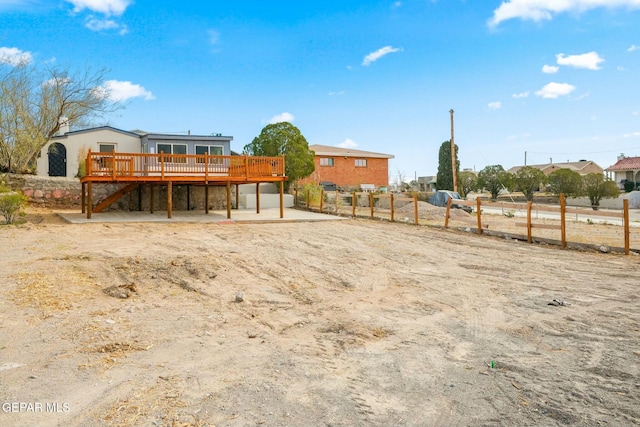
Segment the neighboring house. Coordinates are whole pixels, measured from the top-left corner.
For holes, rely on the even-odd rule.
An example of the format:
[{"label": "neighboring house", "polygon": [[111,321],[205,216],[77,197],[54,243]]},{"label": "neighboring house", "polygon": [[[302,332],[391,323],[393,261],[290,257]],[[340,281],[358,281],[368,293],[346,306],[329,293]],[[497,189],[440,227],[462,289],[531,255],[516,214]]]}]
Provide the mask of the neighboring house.
[{"label": "neighboring house", "polygon": [[149,133],[141,131],[126,131],[107,126],[71,131],[67,125],[63,125],[59,133],[55,136],[43,147],[37,160],[37,175],[46,176],[77,177],[82,160],[86,159],[88,150],[95,152],[144,153],[189,154],[231,155],[230,144],[232,137],[218,134],[206,136],[194,135]]},{"label": "neighboring house", "polygon": [[424,177],[418,177],[418,191],[423,192],[432,192],[436,191],[436,187],[437,177],[435,176],[426,176]]},{"label": "neighboring house", "polygon": [[320,185],[334,185],[342,189],[353,189],[370,190],[372,186],[376,189],[388,186],[388,160],[394,158],[394,155],[322,145],[310,145],[309,149],[315,152],[315,171],[307,178],[300,180],[299,184],[312,183]]},{"label": "neighboring house", "polygon": [[[578,173],[582,176],[592,173],[598,173],[602,174],[604,172],[602,168],[593,161],[581,160],[577,162],[551,163],[535,165],[525,165],[539,169],[548,175],[557,170],[562,169],[569,169]],[[523,166],[516,166],[509,169],[508,172],[515,175]]]},{"label": "neighboring house", "polygon": [[614,173],[615,175],[614,181],[617,183],[626,182],[636,182],[640,181],[640,157],[627,157],[622,155],[617,158],[616,163],[605,170],[609,173]]}]

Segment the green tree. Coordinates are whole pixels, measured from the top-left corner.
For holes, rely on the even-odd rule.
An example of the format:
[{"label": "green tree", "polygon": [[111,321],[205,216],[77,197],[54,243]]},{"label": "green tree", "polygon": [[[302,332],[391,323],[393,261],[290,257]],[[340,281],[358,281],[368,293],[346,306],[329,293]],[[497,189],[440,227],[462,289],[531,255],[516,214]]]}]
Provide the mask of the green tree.
[{"label": "green tree", "polygon": [[72,73],[68,68],[38,66],[25,61],[15,64],[0,56],[0,171],[15,173],[31,172],[35,165],[35,161],[41,149],[58,131],[62,122],[66,120],[75,125],[87,125],[90,120],[120,108],[120,104],[111,100],[109,91],[103,85],[106,71],[102,70],[95,73],[88,70],[83,73]]},{"label": "green tree", "polygon": [[307,141],[297,127],[287,122],[278,122],[280,123],[270,124],[263,128],[259,136],[255,137],[252,142],[244,146],[244,152],[250,155],[257,156],[285,156],[285,173],[289,180],[285,184],[285,190],[289,189],[291,183],[310,175],[315,170],[314,159],[315,153],[310,149]]},{"label": "green tree", "polygon": [[591,173],[586,175],[582,178],[583,190],[584,194],[589,197],[593,209],[597,210],[602,198],[615,198],[619,196],[620,192],[615,182],[608,178],[605,179],[604,175],[599,173]]},{"label": "green tree", "polygon": [[458,174],[458,189],[461,197],[465,198],[471,191],[477,190],[478,186],[477,187],[478,178],[477,174],[473,172],[469,171],[463,171]]},{"label": "green tree", "polygon": [[529,166],[524,166],[517,171],[514,175],[514,179],[515,189],[523,193],[527,201],[532,201],[535,192],[539,190],[542,185],[543,188],[547,181],[547,176],[540,169]]},{"label": "green tree", "polygon": [[580,174],[570,169],[562,168],[551,173],[548,177],[549,191],[556,195],[564,194],[567,197],[579,197],[582,193],[582,178]]},{"label": "green tree", "polygon": [[479,188],[483,188],[491,193],[491,199],[496,200],[499,193],[502,189],[512,190],[513,186],[513,175],[505,170],[501,165],[491,165],[486,167],[478,173],[478,180],[477,184]]},{"label": "green tree", "polygon": [[[449,140],[442,143],[439,150],[439,162],[436,180],[436,190],[454,190],[453,181],[452,159],[451,154],[451,141]],[[456,164],[456,173],[459,171],[460,163],[458,155],[458,146],[455,144]]]}]

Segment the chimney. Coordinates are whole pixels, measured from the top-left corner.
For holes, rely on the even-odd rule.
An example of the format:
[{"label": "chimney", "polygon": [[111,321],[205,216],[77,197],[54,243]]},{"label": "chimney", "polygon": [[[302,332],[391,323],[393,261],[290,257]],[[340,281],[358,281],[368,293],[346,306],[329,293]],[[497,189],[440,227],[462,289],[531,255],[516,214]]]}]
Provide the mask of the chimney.
[{"label": "chimney", "polygon": [[60,136],[64,135],[70,131],[69,120],[65,117],[61,117],[59,121],[60,126],[58,131],[55,136]]}]

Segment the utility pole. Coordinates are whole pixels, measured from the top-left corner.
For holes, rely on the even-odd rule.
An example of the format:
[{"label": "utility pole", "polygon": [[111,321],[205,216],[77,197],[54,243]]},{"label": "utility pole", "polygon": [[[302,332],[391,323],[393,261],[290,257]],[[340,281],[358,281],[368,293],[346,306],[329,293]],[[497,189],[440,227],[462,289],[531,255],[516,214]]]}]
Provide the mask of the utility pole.
[{"label": "utility pole", "polygon": [[450,110],[451,126],[451,149],[452,167],[453,187],[453,191],[457,192],[457,174],[456,169],[457,169],[456,165],[457,165],[455,148],[454,135],[454,110],[452,109]]}]

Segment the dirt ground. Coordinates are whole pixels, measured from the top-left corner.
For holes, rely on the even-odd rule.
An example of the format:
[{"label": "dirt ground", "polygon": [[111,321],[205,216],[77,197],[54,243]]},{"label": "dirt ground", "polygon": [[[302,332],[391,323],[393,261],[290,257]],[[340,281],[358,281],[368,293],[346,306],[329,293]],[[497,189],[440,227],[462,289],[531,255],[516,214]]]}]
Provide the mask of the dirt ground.
[{"label": "dirt ground", "polygon": [[178,426],[612,426],[640,425],[640,257],[561,249],[456,231],[360,219],[306,223],[234,224],[66,224],[48,211],[31,211],[25,224],[0,228],[0,425],[9,427]]}]

